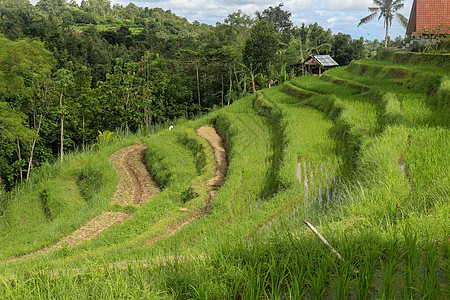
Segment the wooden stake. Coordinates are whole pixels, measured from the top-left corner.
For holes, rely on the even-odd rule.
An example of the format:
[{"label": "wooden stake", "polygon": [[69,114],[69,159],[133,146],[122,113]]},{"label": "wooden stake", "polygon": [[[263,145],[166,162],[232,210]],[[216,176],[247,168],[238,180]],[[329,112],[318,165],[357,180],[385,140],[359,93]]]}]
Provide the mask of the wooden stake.
[{"label": "wooden stake", "polygon": [[[344,261],[342,257],[339,252],[336,251],[326,240],[315,228],[311,223],[304,221],[303,221],[319,238],[324,244],[330,248],[333,253],[335,253],[339,260]],[[356,268],[355,267],[352,271],[355,273],[359,273],[359,270]]]},{"label": "wooden stake", "polygon": [[304,221],[303,221],[319,238],[321,241],[331,249],[331,251],[337,255],[338,259],[343,260],[342,257],[339,252],[336,251],[326,240],[315,228],[311,223]]}]

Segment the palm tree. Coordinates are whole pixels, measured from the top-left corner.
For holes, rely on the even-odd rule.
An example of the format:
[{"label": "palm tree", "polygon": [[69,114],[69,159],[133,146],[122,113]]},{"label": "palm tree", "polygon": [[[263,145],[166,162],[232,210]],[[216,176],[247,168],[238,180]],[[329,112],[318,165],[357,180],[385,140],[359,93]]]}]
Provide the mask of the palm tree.
[{"label": "palm tree", "polygon": [[402,26],[406,28],[408,23],[408,19],[401,14],[396,11],[404,7],[403,0],[373,0],[374,5],[377,5],[377,7],[371,7],[367,8],[373,13],[361,19],[358,27],[363,24],[367,23],[375,18],[379,12],[378,20],[383,17],[384,21],[384,26],[386,29],[385,44],[385,48],[387,48],[388,32],[389,26],[393,25],[392,24],[392,20],[395,14],[396,19],[399,21]]}]

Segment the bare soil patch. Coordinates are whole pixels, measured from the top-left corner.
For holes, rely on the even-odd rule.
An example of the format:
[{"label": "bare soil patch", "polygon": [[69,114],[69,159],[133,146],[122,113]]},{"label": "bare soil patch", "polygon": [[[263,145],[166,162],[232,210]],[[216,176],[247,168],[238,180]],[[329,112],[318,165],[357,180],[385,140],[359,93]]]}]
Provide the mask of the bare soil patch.
[{"label": "bare soil patch", "polygon": [[138,142],[136,144],[122,149],[116,152],[109,157],[110,161],[116,170],[118,175],[118,183],[116,191],[111,200],[112,205],[116,203],[122,206],[129,205],[127,204],[141,205],[155,194],[161,191],[153,179],[146,166],[145,161],[145,153],[146,147]]},{"label": "bare soil patch", "polygon": [[[111,200],[111,204],[118,204],[122,206],[131,204],[140,205],[149,199],[160,190],[147,169],[145,162],[145,153],[146,147],[139,143],[119,150],[109,157],[110,161],[116,170],[118,175],[118,183],[116,191]],[[62,238],[55,244],[23,256],[10,258],[8,261],[13,261],[19,259],[25,259],[51,250],[60,249],[64,247],[74,247],[88,241],[93,239],[107,229],[117,224],[123,223],[126,219],[130,218],[132,214],[114,211],[106,211],[87,222],[80,228],[68,235]]]},{"label": "bare soil patch", "polygon": [[[215,160],[214,177],[205,182],[205,185],[211,187],[216,187],[221,186],[224,182],[228,166],[226,146],[224,139],[219,134],[214,127],[204,126],[196,130],[197,135],[206,139],[211,147]],[[186,213],[181,219],[175,221],[160,232],[151,238],[148,242],[149,245],[156,243],[166,237],[173,235],[186,226],[198,219],[208,214],[211,210],[213,201],[216,194],[216,190],[208,190],[206,200],[204,204],[200,209],[193,211],[182,210]]]},{"label": "bare soil patch", "polygon": [[227,154],[224,141],[220,135],[219,135],[214,127],[207,126],[203,126],[196,130],[197,135],[207,140],[210,145],[212,149],[215,160],[215,176],[206,183],[207,186],[219,186],[223,185],[224,180],[227,170],[228,165],[227,160]]},{"label": "bare soil patch", "polygon": [[56,248],[60,248],[64,246],[69,247],[73,247],[78,245],[86,241],[92,240],[93,238],[112,226],[121,223],[127,219],[132,216],[132,214],[121,212],[106,211],[90,220],[81,227],[69,235],[63,238],[53,246]]}]

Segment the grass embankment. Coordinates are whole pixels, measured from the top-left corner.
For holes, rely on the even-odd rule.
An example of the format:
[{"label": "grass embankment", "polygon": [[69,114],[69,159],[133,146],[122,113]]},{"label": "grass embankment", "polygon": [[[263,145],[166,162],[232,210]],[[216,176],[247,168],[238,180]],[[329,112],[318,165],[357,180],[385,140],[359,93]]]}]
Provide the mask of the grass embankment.
[{"label": "grass embankment", "polygon": [[[196,121],[177,125],[175,130],[139,139],[148,146],[148,163],[163,191],[141,207],[133,208],[133,217],[94,240],[71,250],[60,250],[29,260],[1,266],[6,274],[16,274],[0,286],[2,296],[16,298],[47,298],[51,295],[75,298],[171,298],[175,299],[206,298],[224,299],[339,298],[406,298],[440,299],[448,296],[448,246],[450,167],[447,150],[450,146],[448,121],[445,114],[449,99],[448,78],[441,76],[438,84],[423,84],[434,89],[408,89],[409,77],[366,76],[351,66],[327,71],[323,78],[305,77],[240,100],[232,105]],[[212,156],[203,140],[195,136],[193,129],[206,124],[215,125],[226,139],[229,150],[229,167],[224,185],[218,188],[209,213],[187,224],[185,208],[195,210],[202,206],[207,188],[202,183],[211,176]],[[341,261],[303,225],[302,220],[311,221],[342,256]],[[384,68],[384,62],[364,62],[356,63]],[[445,74],[441,68],[435,74]]]},{"label": "grass embankment", "polygon": [[117,181],[117,176],[115,171],[108,160],[109,155],[121,148],[133,144],[133,139],[116,142],[113,146],[101,146],[98,152],[73,153],[66,156],[64,163],[46,164],[34,173],[28,184],[19,187],[4,198],[2,208],[2,216],[0,222],[1,233],[0,240],[0,257],[4,259],[10,256],[16,256],[34,251],[58,240],[79,227],[83,223],[107,208],[114,192]]}]

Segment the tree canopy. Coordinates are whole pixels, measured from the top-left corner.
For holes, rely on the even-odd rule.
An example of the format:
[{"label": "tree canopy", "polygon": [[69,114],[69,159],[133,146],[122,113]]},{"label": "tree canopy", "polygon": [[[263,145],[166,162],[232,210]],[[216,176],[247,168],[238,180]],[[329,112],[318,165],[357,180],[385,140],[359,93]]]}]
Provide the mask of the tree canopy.
[{"label": "tree canopy", "polygon": [[2,143],[0,149],[2,187],[10,190],[18,180],[26,180],[35,167],[46,161],[62,157],[64,152],[80,148],[84,149],[97,141],[98,132],[113,131],[120,127],[127,132],[137,131],[140,127],[165,122],[180,117],[189,118],[218,106],[228,105],[250,92],[283,82],[301,74],[300,62],[310,53],[334,53],[342,63],[347,63],[352,59],[361,57],[360,42],[333,34],[316,23],[294,28],[290,12],[285,10],[283,4],[269,7],[251,16],[239,10],[230,14],[224,21],[213,26],[195,21],[191,23],[169,11],[159,8],[139,7],[133,3],[111,6],[111,0],[85,0],[80,2],[61,0],[39,0],[34,7],[28,0],[0,0],[0,90]]},{"label": "tree canopy", "polygon": [[274,26],[266,20],[262,19],[256,22],[255,26],[252,27],[249,38],[246,41],[243,52],[243,56],[244,64],[253,66],[258,73],[267,73],[271,64],[274,62],[276,53],[279,47],[279,41]]}]

